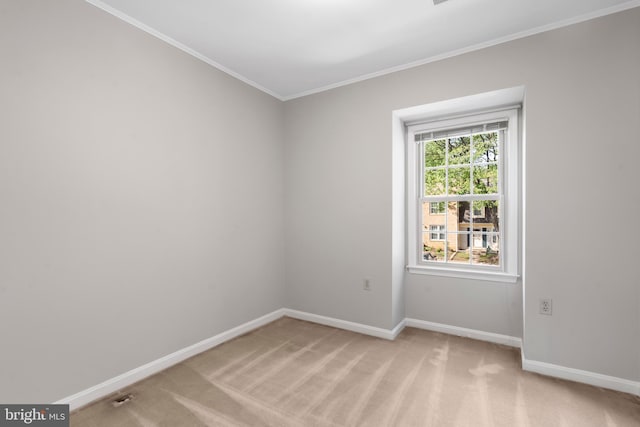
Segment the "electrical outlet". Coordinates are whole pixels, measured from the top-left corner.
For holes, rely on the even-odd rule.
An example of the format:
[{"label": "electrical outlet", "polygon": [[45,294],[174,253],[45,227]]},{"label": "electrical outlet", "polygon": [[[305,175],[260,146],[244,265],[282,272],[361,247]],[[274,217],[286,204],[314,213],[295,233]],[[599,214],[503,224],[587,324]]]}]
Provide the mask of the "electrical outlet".
[{"label": "electrical outlet", "polygon": [[369,279],[364,279],[363,285],[363,289],[366,291],[370,291],[371,289],[371,284]]},{"label": "electrical outlet", "polygon": [[540,306],[539,310],[540,314],[547,315],[552,315],[552,299],[546,298],[544,299],[540,299]]}]

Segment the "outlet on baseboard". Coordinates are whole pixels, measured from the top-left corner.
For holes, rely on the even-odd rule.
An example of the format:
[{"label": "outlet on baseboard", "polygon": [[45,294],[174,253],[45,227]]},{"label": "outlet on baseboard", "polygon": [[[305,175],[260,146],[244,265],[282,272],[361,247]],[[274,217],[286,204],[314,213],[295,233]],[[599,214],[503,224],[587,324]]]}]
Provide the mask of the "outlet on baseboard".
[{"label": "outlet on baseboard", "polygon": [[371,283],[370,279],[364,279],[363,284],[363,290],[368,291],[372,290],[371,289]]},{"label": "outlet on baseboard", "polygon": [[544,299],[540,299],[540,303],[539,310],[540,314],[547,315],[552,315],[552,299],[548,298],[542,298]]}]

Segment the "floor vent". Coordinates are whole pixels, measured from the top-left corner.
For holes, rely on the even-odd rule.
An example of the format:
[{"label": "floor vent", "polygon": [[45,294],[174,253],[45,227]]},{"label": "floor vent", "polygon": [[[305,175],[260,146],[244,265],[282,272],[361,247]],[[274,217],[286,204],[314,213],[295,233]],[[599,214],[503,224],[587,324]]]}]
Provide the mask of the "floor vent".
[{"label": "floor vent", "polygon": [[133,394],[124,394],[126,395],[119,396],[111,402],[114,407],[119,407],[129,402],[134,398]]}]

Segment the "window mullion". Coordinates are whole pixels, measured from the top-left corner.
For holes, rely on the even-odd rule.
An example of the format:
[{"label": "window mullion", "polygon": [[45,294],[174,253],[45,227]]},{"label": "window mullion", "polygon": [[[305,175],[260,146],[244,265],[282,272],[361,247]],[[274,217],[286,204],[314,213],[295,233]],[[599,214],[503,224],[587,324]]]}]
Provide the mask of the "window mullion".
[{"label": "window mullion", "polygon": [[499,219],[498,223],[499,227],[499,243],[500,247],[499,252],[499,261],[502,269],[506,269],[505,260],[505,252],[503,249],[507,243],[504,239],[504,223],[506,219],[504,214],[506,209],[504,201],[505,187],[504,173],[505,163],[505,159],[507,159],[508,154],[506,150],[508,150],[505,143],[506,132],[502,130],[497,133],[498,139],[499,158],[498,159],[498,191],[500,195],[499,202],[499,212],[498,210]]},{"label": "window mullion", "polygon": [[[445,195],[448,196],[449,194],[449,181],[448,177],[449,173],[449,139],[445,139]],[[448,221],[448,201],[445,201],[445,224],[444,255],[444,263],[448,263],[448,234],[449,230]]]},{"label": "window mullion", "polygon": [[474,205],[473,207],[474,200],[470,200],[469,203],[469,211],[470,215],[469,224],[469,240],[470,244],[468,249],[469,251],[469,264],[473,263],[472,262],[473,251],[474,243]]},{"label": "window mullion", "polygon": [[452,201],[466,201],[473,200],[477,201],[490,200],[496,200],[500,198],[502,194],[496,193],[492,193],[488,194],[467,195],[435,196],[423,196],[418,199],[423,202]]},{"label": "window mullion", "polygon": [[[421,142],[419,146],[418,167],[420,171],[419,177],[420,183],[419,181],[420,197],[417,205],[418,223],[418,228],[419,238],[417,243],[416,241],[417,249],[417,255],[418,259],[417,262],[423,261],[424,253],[424,232],[425,234],[424,219],[422,214],[423,210],[423,198],[425,194],[425,146],[426,142]],[[431,238],[431,234],[427,235]]]},{"label": "window mullion", "polygon": [[498,233],[499,239],[499,260],[501,268],[506,269],[505,260],[505,251],[502,249],[505,247],[506,243],[504,239],[504,220],[505,222],[504,213],[505,207],[503,202],[504,198],[501,194],[499,205],[499,213],[498,211],[499,219],[498,223],[499,227]]},{"label": "window mullion", "polygon": [[473,175],[474,170],[473,163],[473,152],[474,148],[473,139],[473,135],[469,135],[470,141],[469,166],[470,164],[470,194],[472,195],[474,194]]},{"label": "window mullion", "polygon": [[[468,249],[469,253],[469,263],[471,266],[473,256],[474,236],[473,232],[474,228],[474,200],[469,200],[470,219],[469,240],[470,244]],[[474,170],[473,165],[473,136],[469,134],[470,144],[469,162],[470,172],[470,181],[469,183],[470,187],[469,191],[470,195],[474,195],[474,178],[473,174]]]}]

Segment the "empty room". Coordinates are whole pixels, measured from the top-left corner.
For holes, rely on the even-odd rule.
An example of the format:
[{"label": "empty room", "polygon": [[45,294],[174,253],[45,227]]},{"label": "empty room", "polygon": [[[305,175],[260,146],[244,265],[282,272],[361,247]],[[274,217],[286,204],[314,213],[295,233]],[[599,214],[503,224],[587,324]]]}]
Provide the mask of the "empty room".
[{"label": "empty room", "polygon": [[640,207],[640,0],[182,0],[0,0],[0,426],[506,426],[640,426],[640,226],[634,223]]}]

